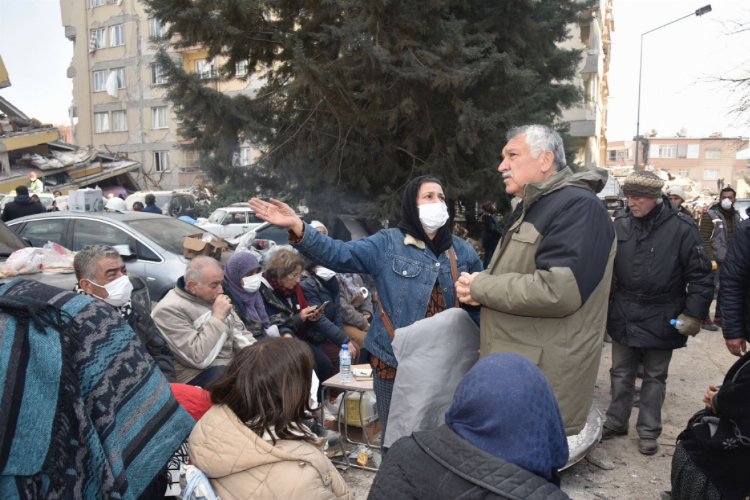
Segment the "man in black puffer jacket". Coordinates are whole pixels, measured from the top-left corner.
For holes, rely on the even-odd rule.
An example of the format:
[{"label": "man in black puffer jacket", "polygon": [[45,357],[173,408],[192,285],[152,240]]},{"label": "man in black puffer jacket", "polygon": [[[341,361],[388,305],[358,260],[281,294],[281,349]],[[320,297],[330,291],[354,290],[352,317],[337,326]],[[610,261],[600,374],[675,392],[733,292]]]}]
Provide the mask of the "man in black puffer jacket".
[{"label": "man in black puffer jacket", "polygon": [[[713,296],[713,281],[710,274],[711,265],[697,228],[690,218],[676,210],[660,192],[664,182],[651,172],[634,172],[624,182],[623,191],[627,197],[630,213],[616,218],[614,222],[617,239],[617,251],[614,263],[613,282],[607,328],[612,339],[611,400],[603,432],[603,439],[626,434],[634,397],[636,372],[641,358],[644,366],[639,413],[636,427],[639,437],[639,452],[650,456],[658,451],[657,439],[661,433],[661,410],[666,392],[666,379],[673,350],[685,346],[688,335],[696,335],[700,329],[700,319],[705,317]],[[674,318],[676,325],[669,324]]]},{"label": "man in black puffer jacket", "polygon": [[13,201],[7,203],[0,218],[4,223],[20,217],[46,212],[46,210],[40,202],[35,202],[30,198],[28,188],[25,186],[19,186],[15,188],[16,195]]},{"label": "man in black puffer jacket", "polygon": [[750,338],[750,219],[742,222],[736,229],[723,265],[720,269],[720,299],[721,315],[723,323],[723,333],[727,347],[732,354],[740,357],[746,350],[746,343]]}]

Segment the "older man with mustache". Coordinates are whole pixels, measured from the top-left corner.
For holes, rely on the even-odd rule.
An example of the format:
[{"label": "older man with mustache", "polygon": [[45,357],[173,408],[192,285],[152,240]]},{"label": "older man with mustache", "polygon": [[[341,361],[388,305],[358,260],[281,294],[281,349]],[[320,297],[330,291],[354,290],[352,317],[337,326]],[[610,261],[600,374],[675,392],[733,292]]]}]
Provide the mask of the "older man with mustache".
[{"label": "older man with mustache", "polygon": [[499,167],[507,193],[521,198],[487,269],[480,273],[463,273],[456,286],[460,302],[481,306],[480,347],[482,357],[494,352],[513,352],[523,355],[538,365],[549,381],[558,400],[567,435],[577,434],[583,427],[593,399],[593,391],[600,359],[615,247],[614,231],[607,211],[595,193],[602,189],[607,177],[606,171],[598,169],[575,173],[567,167],[562,139],[556,131],[544,125],[529,125],[512,129],[507,135],[508,141],[503,150],[503,160]]}]

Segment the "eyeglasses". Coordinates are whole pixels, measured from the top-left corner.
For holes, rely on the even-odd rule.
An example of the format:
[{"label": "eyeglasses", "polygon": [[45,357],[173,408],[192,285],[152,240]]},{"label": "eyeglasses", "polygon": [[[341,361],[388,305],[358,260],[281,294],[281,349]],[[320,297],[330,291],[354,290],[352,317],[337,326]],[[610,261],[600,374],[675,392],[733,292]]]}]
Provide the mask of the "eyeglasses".
[{"label": "eyeglasses", "polygon": [[298,279],[301,278],[303,272],[299,271],[297,272],[290,273],[287,277],[290,277],[294,279]]}]

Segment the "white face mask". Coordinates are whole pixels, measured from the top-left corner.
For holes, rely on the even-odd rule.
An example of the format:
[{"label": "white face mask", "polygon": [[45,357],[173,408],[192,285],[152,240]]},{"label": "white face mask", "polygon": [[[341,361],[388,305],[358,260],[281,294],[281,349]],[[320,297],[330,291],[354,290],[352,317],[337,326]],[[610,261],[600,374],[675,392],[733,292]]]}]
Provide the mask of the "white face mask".
[{"label": "white face mask", "polygon": [[723,198],[720,203],[720,206],[725,210],[729,210],[731,209],[733,205],[732,201],[728,198]]},{"label": "white face mask", "polygon": [[435,203],[423,204],[418,206],[419,214],[419,218],[423,228],[426,233],[433,233],[445,225],[449,218],[447,206],[444,202],[439,202]]},{"label": "white face mask", "polygon": [[242,286],[245,291],[251,293],[257,292],[260,286],[262,277],[261,273],[256,273],[256,274],[242,278]]},{"label": "white face mask", "polygon": [[335,271],[333,271],[329,269],[322,266],[318,266],[315,271],[315,274],[319,277],[325,281],[327,281],[334,277],[336,275]]},{"label": "white face mask", "polygon": [[119,307],[125,305],[131,298],[133,287],[127,275],[124,275],[105,285],[100,285],[89,279],[91,283],[104,289],[108,292],[108,297],[100,299],[106,303],[114,307]]}]

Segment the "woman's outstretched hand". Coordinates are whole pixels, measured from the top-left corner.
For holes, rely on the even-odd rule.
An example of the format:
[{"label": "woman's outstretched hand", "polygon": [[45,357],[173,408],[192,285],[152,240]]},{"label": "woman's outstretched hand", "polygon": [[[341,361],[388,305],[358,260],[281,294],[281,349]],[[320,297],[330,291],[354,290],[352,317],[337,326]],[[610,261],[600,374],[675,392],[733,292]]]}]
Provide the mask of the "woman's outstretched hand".
[{"label": "woman's outstretched hand", "polygon": [[302,220],[294,211],[294,210],[285,203],[279,200],[271,198],[267,201],[262,200],[258,198],[253,198],[249,200],[250,207],[254,212],[257,217],[272,224],[290,229],[300,238],[303,234],[303,230],[304,224]]}]

